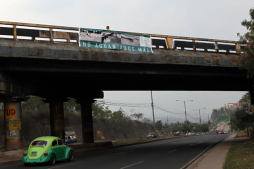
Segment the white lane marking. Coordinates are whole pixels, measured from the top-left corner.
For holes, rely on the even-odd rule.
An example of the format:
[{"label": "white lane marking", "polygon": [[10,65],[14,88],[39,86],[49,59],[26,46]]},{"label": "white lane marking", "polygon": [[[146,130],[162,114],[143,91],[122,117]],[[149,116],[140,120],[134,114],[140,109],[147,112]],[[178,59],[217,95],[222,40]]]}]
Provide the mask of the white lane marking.
[{"label": "white lane marking", "polygon": [[135,163],[121,168],[119,169],[124,169],[138,164],[143,163],[145,161],[142,161]]},{"label": "white lane marking", "polygon": [[170,153],[176,151],[177,151],[177,149],[173,149],[175,150],[172,150],[166,153]]},{"label": "white lane marking", "polygon": [[57,168],[66,166],[75,164],[80,163],[82,162],[75,162],[77,163],[73,163],[59,166],[47,168],[50,169]]},{"label": "white lane marking", "polygon": [[123,154],[131,152],[133,152],[133,150],[128,151],[119,153],[117,154]]}]

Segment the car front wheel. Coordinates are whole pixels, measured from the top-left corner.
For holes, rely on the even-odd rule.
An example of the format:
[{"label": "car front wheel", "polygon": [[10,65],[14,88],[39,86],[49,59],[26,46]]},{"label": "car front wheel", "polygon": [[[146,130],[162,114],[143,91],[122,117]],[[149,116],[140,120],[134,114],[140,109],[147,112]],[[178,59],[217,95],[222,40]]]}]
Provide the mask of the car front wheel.
[{"label": "car front wheel", "polygon": [[56,158],[55,154],[52,154],[49,162],[52,166],[53,165],[56,163]]},{"label": "car front wheel", "polygon": [[72,149],[69,153],[69,158],[66,160],[71,161],[73,160],[73,153]]}]

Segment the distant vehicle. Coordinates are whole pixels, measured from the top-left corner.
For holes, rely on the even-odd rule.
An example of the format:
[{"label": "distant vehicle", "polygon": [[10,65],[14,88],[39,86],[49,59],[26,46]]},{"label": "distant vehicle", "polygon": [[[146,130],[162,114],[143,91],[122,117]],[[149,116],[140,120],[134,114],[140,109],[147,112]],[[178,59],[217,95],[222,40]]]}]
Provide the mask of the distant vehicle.
[{"label": "distant vehicle", "polygon": [[224,134],[228,134],[228,131],[224,131]]},{"label": "distant vehicle", "polygon": [[[195,135],[197,133],[189,132],[188,131],[188,135]],[[187,136],[187,133],[186,134]]]},{"label": "distant vehicle", "polygon": [[174,132],[174,136],[180,136],[180,132],[178,131],[176,132]]},{"label": "distant vehicle", "polygon": [[65,143],[68,144],[77,142],[77,138],[72,136],[65,136]]},{"label": "distant vehicle", "polygon": [[220,134],[224,134],[224,131],[221,131]]},{"label": "distant vehicle", "polygon": [[68,147],[65,146],[67,145],[64,145],[62,140],[58,137],[50,136],[45,136],[43,137],[39,137],[33,140],[30,144],[28,150],[26,150],[23,154],[23,159],[22,159],[25,166],[28,166],[34,163],[43,163],[47,162],[52,165],[56,163],[56,161],[63,160],[73,161],[73,152],[72,148]]},{"label": "distant vehicle", "polygon": [[149,133],[147,136],[147,138],[154,138],[154,134],[153,133]]}]

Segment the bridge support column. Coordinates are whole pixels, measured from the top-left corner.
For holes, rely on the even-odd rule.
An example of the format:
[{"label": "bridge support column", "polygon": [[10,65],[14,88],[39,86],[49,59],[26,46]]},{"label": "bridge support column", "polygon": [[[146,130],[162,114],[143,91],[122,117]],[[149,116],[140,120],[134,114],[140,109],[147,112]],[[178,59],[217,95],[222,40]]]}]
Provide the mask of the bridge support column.
[{"label": "bridge support column", "polygon": [[6,151],[13,150],[21,149],[22,148],[22,144],[21,125],[22,118],[21,107],[21,101],[13,100],[9,101],[5,101],[4,104],[4,122],[5,140],[5,149]]},{"label": "bridge support column", "polygon": [[77,101],[80,103],[81,107],[81,115],[82,127],[82,131],[83,143],[92,143],[94,142],[93,125],[92,108],[93,99],[89,100],[85,100]]},{"label": "bridge support column", "polygon": [[65,140],[65,131],[64,114],[63,105],[63,101],[49,101],[50,105],[50,122],[51,136],[56,136],[64,140]]}]

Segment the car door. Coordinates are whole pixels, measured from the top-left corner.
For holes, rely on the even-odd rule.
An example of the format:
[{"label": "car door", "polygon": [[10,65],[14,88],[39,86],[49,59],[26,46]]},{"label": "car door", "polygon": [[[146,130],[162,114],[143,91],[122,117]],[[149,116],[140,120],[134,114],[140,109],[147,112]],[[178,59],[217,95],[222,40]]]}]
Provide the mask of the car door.
[{"label": "car door", "polygon": [[58,142],[59,156],[60,159],[64,159],[65,157],[65,147],[66,147],[63,143],[61,139],[57,140]]},{"label": "car door", "polygon": [[57,161],[58,160],[62,159],[61,150],[59,146],[58,145],[58,141],[56,140],[55,139],[52,143],[52,149],[54,150],[56,157]]}]

